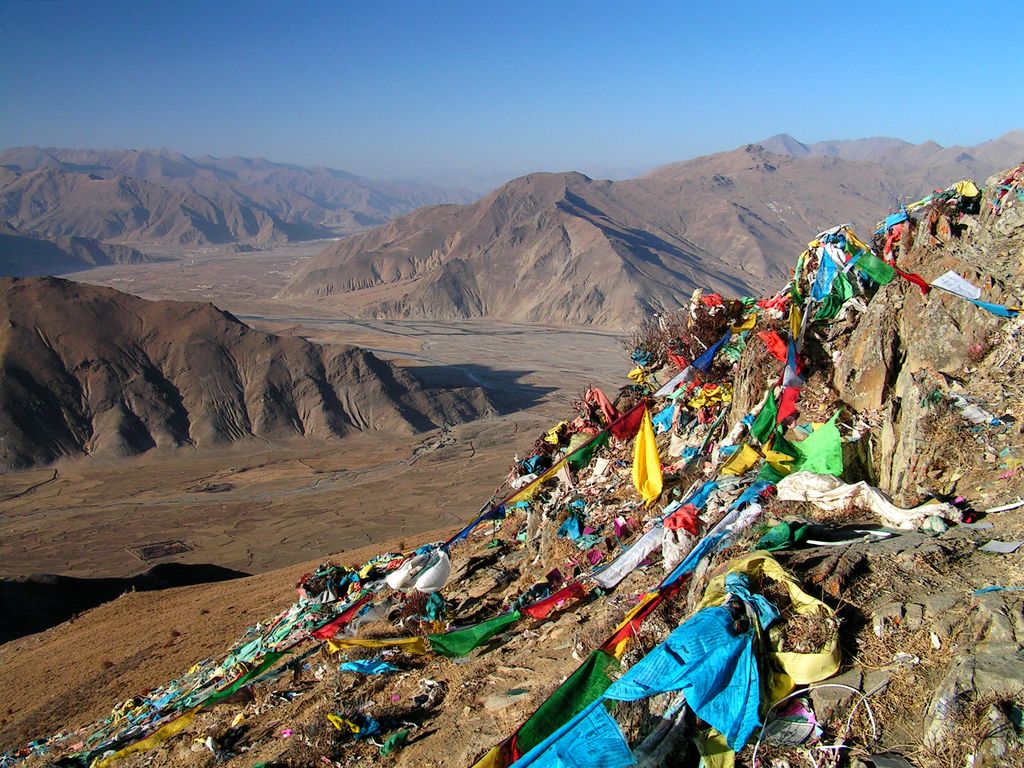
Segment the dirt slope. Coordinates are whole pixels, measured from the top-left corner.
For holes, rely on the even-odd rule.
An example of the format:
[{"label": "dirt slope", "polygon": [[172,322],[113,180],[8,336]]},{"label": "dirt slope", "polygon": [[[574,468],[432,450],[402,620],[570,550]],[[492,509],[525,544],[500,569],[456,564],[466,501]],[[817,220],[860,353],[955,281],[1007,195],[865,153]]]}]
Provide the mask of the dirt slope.
[{"label": "dirt slope", "polygon": [[[0,702],[0,731],[5,745],[10,738],[19,741],[31,734],[62,727],[70,717],[102,717],[125,690],[143,690],[159,684],[201,658],[221,653],[224,633],[234,637],[248,626],[265,618],[266,606],[286,604],[295,598],[295,581],[318,564],[313,561],[233,581],[146,592],[125,591],[120,597],[56,627],[0,646]],[[358,564],[382,548],[397,547],[399,541],[386,541],[379,545],[351,550],[338,560]],[[408,538],[407,546],[442,537],[441,531]],[[130,627],[134,630],[112,634],[111,627]],[[53,679],[61,679],[60,687],[52,685]]]}]

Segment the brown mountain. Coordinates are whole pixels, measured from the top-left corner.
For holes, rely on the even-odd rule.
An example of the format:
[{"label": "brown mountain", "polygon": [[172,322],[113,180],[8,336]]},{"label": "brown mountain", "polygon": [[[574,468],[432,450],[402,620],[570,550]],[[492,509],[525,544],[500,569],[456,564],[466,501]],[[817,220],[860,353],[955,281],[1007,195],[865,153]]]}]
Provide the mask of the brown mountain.
[{"label": "brown mountain", "polygon": [[[510,321],[626,327],[648,311],[677,306],[698,286],[736,293],[756,292],[780,283],[812,235],[837,223],[852,222],[864,231],[901,198],[962,178],[950,171],[899,173],[876,161],[844,159],[820,153],[776,154],[757,144],[741,149],[662,167],[643,177],[619,182],[595,181],[579,174],[533,174],[513,181],[471,205],[426,208],[330,246],[298,271],[285,294],[341,304],[347,311],[369,316],[411,318],[455,318],[488,317]],[[1017,151],[1015,142],[1002,142],[999,152],[989,147],[985,157]],[[982,169],[987,161],[973,160],[969,168]]]},{"label": "brown mountain", "polygon": [[407,433],[479,417],[493,410],[482,389],[429,389],[411,374],[357,347],[322,347],[294,337],[280,337],[256,331],[210,304],[145,300],[114,290],[52,278],[3,278],[0,287],[0,468],[22,467],[76,454],[116,456],[138,453],[157,446],[201,446],[231,442],[254,436],[270,439],[302,435],[330,439],[363,430],[380,429]]},{"label": "brown mountain", "polygon": [[0,275],[16,276],[50,275],[76,271],[92,266],[145,262],[150,260],[148,256],[138,250],[126,246],[100,242],[96,239],[68,236],[49,239],[22,232],[6,222],[0,221]]},{"label": "brown mountain", "polygon": [[360,231],[425,204],[468,201],[469,194],[422,184],[375,182],[345,172],[322,167],[308,168],[256,158],[194,158],[169,150],[124,150],[108,151],[21,147],[0,151],[0,216],[21,229],[30,229],[49,236],[76,235],[143,244],[185,245],[238,242],[261,244],[322,238]]}]

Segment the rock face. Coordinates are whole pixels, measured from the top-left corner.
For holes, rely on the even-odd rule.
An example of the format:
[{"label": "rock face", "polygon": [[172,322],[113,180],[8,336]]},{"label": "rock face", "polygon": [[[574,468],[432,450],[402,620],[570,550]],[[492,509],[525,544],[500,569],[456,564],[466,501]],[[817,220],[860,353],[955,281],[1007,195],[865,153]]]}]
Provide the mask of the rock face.
[{"label": "rock face", "polygon": [[268,439],[301,436],[332,438],[370,429],[410,432],[477,418],[494,410],[481,389],[431,390],[409,373],[357,347],[322,347],[305,341],[257,332],[212,305],[169,301],[151,302],[113,290],[54,279],[12,279],[0,281],[0,468],[22,467],[80,454],[123,456],[159,446],[206,445],[232,442],[254,436]]},{"label": "rock face", "polygon": [[[901,502],[908,502],[922,493],[924,477],[940,449],[931,438],[928,416],[932,411],[929,399],[937,390],[969,394],[961,384],[966,372],[973,371],[992,347],[1003,320],[959,298],[934,289],[926,297],[917,287],[899,279],[879,290],[834,367],[833,384],[841,400],[858,412],[879,412],[882,426],[876,469],[879,484]],[[1007,208],[996,218],[990,208],[960,237],[945,243],[928,241],[926,220],[918,223],[913,246],[899,257],[901,268],[932,280],[951,269],[982,289],[987,301],[1018,307],[1024,294],[1020,276],[1024,239],[1024,213],[1018,204]],[[1004,402],[995,409],[1005,414],[1010,403]]]},{"label": "rock face", "polygon": [[425,208],[370,232],[344,239],[306,264],[286,290],[287,295],[334,303],[362,316],[441,319],[487,317],[520,322],[628,327],[651,312],[677,308],[695,288],[719,290],[728,295],[755,294],[784,283],[792,262],[812,234],[840,221],[852,221],[864,232],[896,198],[920,191],[922,174],[930,185],[951,183],[974,164],[927,173],[919,166],[897,173],[875,161],[777,154],[757,144],[665,167],[637,179],[613,182],[593,180],[579,174],[533,174],[510,182],[472,205]]},{"label": "rock face", "polygon": [[71,235],[146,244],[197,245],[239,242],[262,244],[324,238],[363,230],[422,205],[470,200],[467,193],[418,184],[378,183],[341,171],[275,163],[259,158],[193,158],[168,150],[105,151],[23,147],[0,151],[0,218],[50,237]]},{"label": "rock face", "polygon": [[900,348],[897,321],[903,302],[901,286],[884,286],[871,302],[858,325],[853,331],[847,348],[835,367],[834,383],[841,399],[858,411],[880,408],[893,382],[892,378],[899,365]]}]

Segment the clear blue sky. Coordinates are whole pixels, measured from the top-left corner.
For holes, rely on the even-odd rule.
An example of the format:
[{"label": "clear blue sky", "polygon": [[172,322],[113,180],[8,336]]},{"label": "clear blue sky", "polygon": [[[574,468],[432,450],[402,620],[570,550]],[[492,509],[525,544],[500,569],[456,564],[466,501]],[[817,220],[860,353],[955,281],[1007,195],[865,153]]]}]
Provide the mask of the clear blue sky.
[{"label": "clear blue sky", "polygon": [[502,2],[259,2],[96,2],[57,0],[49,2],[0,2],[0,147],[28,144],[104,148],[172,147],[188,154],[254,155],[303,164],[324,164],[373,177],[449,178],[458,173],[509,174],[538,170],[597,170],[642,168],[716,151],[786,132],[803,141],[883,135],[944,144],[973,144],[1024,126],[1024,62],[1015,43],[1024,19],[1020,3],[812,2]]}]

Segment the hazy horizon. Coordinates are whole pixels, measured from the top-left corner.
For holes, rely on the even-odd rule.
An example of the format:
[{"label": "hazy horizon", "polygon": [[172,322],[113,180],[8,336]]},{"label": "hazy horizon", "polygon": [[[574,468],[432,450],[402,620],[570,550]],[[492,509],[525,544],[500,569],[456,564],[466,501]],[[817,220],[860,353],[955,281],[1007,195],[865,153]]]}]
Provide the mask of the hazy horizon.
[{"label": "hazy horizon", "polygon": [[256,156],[299,165],[324,165],[375,179],[407,179],[480,189],[531,171],[579,171],[596,177],[625,178],[667,163],[725,150],[784,132],[803,142],[880,136],[970,146],[1024,126],[1024,105],[1009,97],[1019,86],[1020,68],[980,66],[986,47],[1019,20],[1011,7],[970,10],[951,24],[930,5],[869,3],[843,10],[842,26],[819,5],[800,2],[781,9],[756,3],[687,9],[668,2],[627,9],[608,3],[477,5],[310,3],[295,8],[264,2],[220,3],[185,13],[182,6],[109,2],[86,4],[60,1],[0,3],[0,39],[6,54],[0,65],[6,119],[0,122],[0,146],[28,145],[112,149],[169,147],[191,156]]}]

